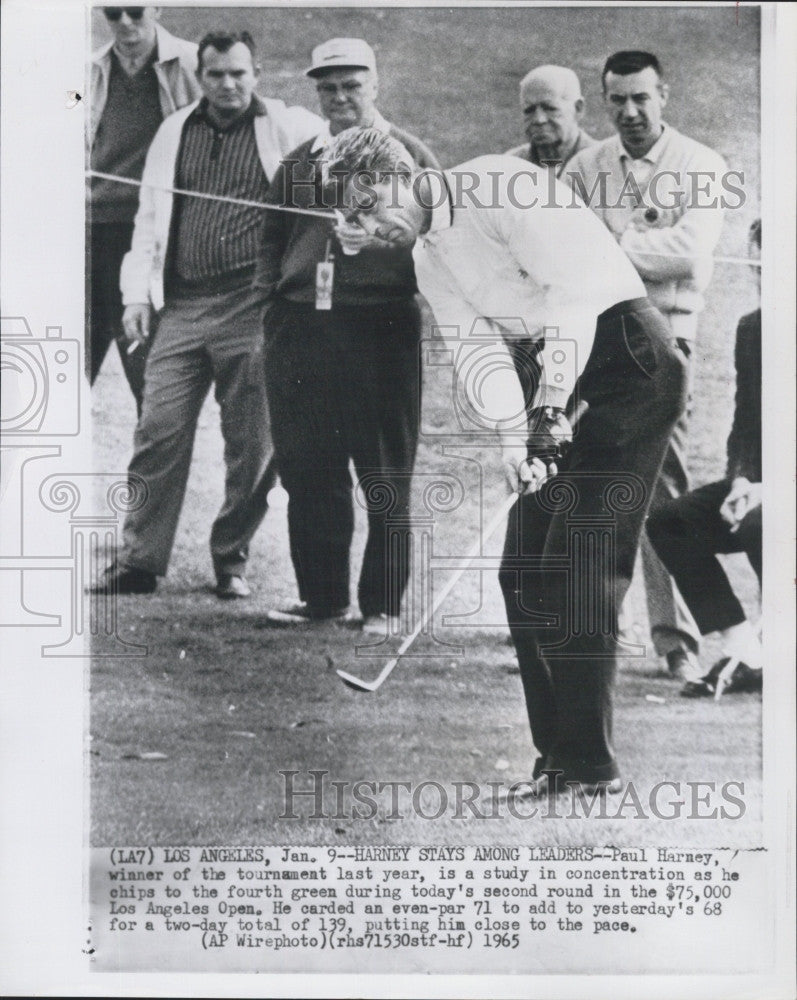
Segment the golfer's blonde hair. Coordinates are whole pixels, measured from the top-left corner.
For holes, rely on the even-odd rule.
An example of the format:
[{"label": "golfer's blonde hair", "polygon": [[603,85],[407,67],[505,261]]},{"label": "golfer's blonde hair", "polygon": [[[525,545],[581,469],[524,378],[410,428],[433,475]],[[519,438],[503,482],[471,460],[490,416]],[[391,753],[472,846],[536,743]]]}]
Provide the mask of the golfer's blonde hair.
[{"label": "golfer's blonde hair", "polygon": [[343,131],[339,134],[329,152],[327,171],[330,178],[335,178],[344,184],[355,175],[366,175],[375,181],[387,175],[412,176],[416,168],[412,157],[402,143],[384,132],[371,128],[364,129],[354,128]]}]

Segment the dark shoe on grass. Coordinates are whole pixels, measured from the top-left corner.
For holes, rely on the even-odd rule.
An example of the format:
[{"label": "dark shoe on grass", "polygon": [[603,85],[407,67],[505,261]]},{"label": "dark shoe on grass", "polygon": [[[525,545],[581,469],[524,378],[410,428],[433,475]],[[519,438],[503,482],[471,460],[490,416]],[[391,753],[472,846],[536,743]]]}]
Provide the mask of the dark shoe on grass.
[{"label": "dark shoe on grass", "polygon": [[689,698],[710,697],[718,700],[723,694],[762,691],[762,669],[754,670],[742,661],[726,656],[717,661],[706,675],[697,681],[687,682],[681,690],[681,695]]},{"label": "dark shoe on grass", "polygon": [[364,634],[387,636],[391,637],[399,634],[401,627],[401,622],[399,616],[390,616],[385,613],[365,616],[362,622],[361,628]]},{"label": "dark shoe on grass", "polygon": [[706,679],[701,679],[696,681],[687,681],[682,687],[680,691],[680,696],[688,698],[693,698],[714,697],[714,686],[709,684]]},{"label": "dark shoe on grass", "polygon": [[232,574],[224,574],[219,578],[215,592],[217,597],[224,600],[244,599],[251,596],[251,591],[247,582],[243,576]]},{"label": "dark shoe on grass", "polygon": [[154,593],[157,586],[157,578],[155,574],[145,570],[123,564],[114,563],[106,569],[97,584],[90,589],[92,593],[106,593],[114,592],[121,595]]},{"label": "dark shoe on grass", "polygon": [[696,655],[684,648],[678,648],[666,653],[666,660],[669,673],[671,677],[684,680],[688,682],[700,680],[700,666]]},{"label": "dark shoe on grass", "polygon": [[557,775],[543,771],[533,784],[536,786],[535,795],[539,799],[568,793],[572,794],[579,791],[585,795],[597,795],[618,794],[622,789],[622,782],[619,777],[595,782],[583,782],[566,779],[562,779],[561,772]]},{"label": "dark shoe on grass", "polygon": [[602,796],[619,794],[624,786],[620,777],[596,782],[582,782],[562,779],[561,772],[549,772],[543,771],[529,782],[520,782],[517,789],[510,788],[506,794],[500,797],[499,801],[523,802],[544,800],[567,794],[581,793],[586,796]]},{"label": "dark shoe on grass", "polygon": [[330,612],[315,612],[304,602],[297,602],[284,608],[269,610],[266,615],[266,623],[273,627],[289,627],[307,624],[334,623],[346,623],[349,619],[349,609],[345,608]]}]

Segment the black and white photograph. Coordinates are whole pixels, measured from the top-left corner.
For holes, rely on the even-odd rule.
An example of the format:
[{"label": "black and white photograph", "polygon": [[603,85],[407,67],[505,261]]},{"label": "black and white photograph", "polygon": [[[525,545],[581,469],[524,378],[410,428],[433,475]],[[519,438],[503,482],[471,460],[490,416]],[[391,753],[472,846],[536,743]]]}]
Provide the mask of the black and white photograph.
[{"label": "black and white photograph", "polygon": [[[791,996],[794,988],[794,416],[794,17],[779,4],[556,4],[28,6],[3,5],[2,506],[0,626],[7,651],[0,772],[11,818],[0,838],[3,889],[58,946],[25,943],[0,986],[53,995],[428,996]],[[0,914],[14,944],[30,935],[5,903]]]}]

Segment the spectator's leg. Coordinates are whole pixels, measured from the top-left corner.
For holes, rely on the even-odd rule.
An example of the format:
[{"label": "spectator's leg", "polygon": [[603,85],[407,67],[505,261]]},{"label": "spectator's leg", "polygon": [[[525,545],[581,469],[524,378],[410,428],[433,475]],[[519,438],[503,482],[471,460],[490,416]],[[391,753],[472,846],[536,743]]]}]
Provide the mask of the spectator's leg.
[{"label": "spectator's leg", "polygon": [[742,551],[745,545],[738,533],[732,533],[719,514],[719,508],[730,490],[730,482],[723,480],[709,484],[670,502],[650,514],[646,530],[653,547],[675,580],[693,615],[702,635],[726,629],[745,621],[746,616],[715,554]]},{"label": "spectator's leg", "polygon": [[[108,273],[107,263],[109,238],[107,225],[95,224],[86,227],[86,252],[89,265],[86,301],[89,307],[86,328],[86,349],[85,353],[86,371],[90,384],[93,385],[99,372],[111,342],[118,331],[114,330],[112,300],[111,292],[112,278]],[[117,326],[121,317],[117,316]]]},{"label": "spectator's leg", "polygon": [[398,617],[408,578],[411,543],[409,517],[412,472],[417,448],[420,408],[420,386],[418,348],[420,337],[420,310],[415,300],[402,304],[352,311],[360,314],[356,320],[343,318],[339,325],[350,346],[350,356],[357,360],[352,372],[353,391],[349,393],[346,424],[350,449],[360,483],[358,494],[366,503],[368,514],[368,534],[358,588],[359,607],[364,617],[382,614]]},{"label": "spectator's leg", "polygon": [[276,481],[265,382],[263,341],[259,308],[247,289],[218,297],[212,308],[212,322],[208,323],[207,347],[212,361],[216,400],[220,407],[226,472],[224,501],[211,529],[210,546],[215,573],[218,580],[225,574],[244,575],[249,552],[249,543],[266,514],[268,492]]},{"label": "spectator's leg", "polygon": [[128,472],[144,479],[148,490],[147,502],[138,510],[130,512],[124,522],[123,535],[125,564],[160,575],[165,575],[173,545],[189,472],[197,419],[212,379],[210,360],[196,338],[192,313],[178,304],[167,305],[161,317],[158,338],[149,355],[142,412],[134,437],[134,452]]},{"label": "spectator's leg", "polygon": [[330,332],[329,319],[311,306],[296,305],[277,299],[268,308],[264,318],[266,383],[275,452],[282,484],[289,496],[288,515],[291,553],[300,594],[316,617],[328,616],[349,606],[349,551],[354,528],[348,453],[341,433],[338,402],[342,391],[340,354]]},{"label": "spectator's leg", "polygon": [[128,355],[126,342],[120,339],[123,334],[121,319],[123,310],[119,280],[122,260],[130,247],[133,229],[133,223],[95,223],[90,226],[88,252],[91,258],[91,269],[89,348],[87,354],[90,360],[89,379],[93,386],[111,342],[116,340],[123,369],[136,403],[137,412],[140,417],[143,397],[143,383],[148,345],[141,345]]}]

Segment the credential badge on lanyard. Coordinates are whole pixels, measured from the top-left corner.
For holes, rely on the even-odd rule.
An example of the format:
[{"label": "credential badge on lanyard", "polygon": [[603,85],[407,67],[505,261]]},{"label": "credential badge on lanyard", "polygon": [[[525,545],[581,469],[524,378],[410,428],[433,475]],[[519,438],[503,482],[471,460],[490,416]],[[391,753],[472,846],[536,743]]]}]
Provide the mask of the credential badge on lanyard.
[{"label": "credential badge on lanyard", "polygon": [[331,252],[331,240],[327,240],[324,260],[316,265],[316,293],[315,306],[317,310],[332,310],[332,297],[334,278],[334,258]]}]

